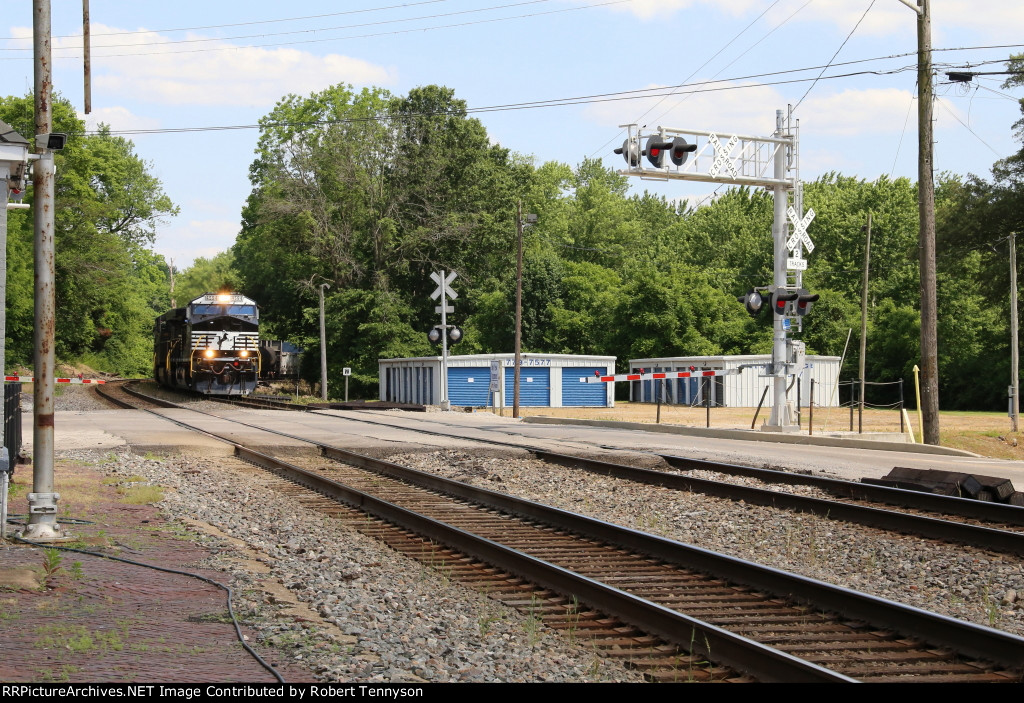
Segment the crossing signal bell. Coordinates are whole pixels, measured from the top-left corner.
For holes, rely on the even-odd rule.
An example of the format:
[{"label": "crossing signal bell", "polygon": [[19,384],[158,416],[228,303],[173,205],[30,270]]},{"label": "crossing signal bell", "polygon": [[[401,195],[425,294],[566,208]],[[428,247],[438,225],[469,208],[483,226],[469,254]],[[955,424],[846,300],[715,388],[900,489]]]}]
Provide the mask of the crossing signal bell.
[{"label": "crossing signal bell", "polygon": [[752,317],[758,316],[763,308],[765,300],[760,292],[750,289],[746,295],[737,297],[738,302],[744,303],[747,311]]},{"label": "crossing signal bell", "polygon": [[639,145],[635,139],[628,139],[623,142],[622,147],[615,149],[613,153],[622,155],[624,159],[631,168],[639,167],[640,163],[640,152]]},{"label": "crossing signal bell", "polygon": [[811,294],[807,289],[801,288],[798,292],[796,307],[796,311],[799,316],[804,316],[810,311],[812,304],[820,298],[820,294]]}]

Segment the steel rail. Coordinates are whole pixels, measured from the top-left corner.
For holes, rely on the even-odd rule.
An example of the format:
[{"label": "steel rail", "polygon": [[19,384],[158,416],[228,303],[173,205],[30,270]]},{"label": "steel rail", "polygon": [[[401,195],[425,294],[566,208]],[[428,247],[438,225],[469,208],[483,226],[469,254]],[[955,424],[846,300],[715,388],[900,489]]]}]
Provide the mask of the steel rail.
[{"label": "steel rail", "polygon": [[[278,473],[312,490],[360,509],[539,585],[569,596],[688,650],[695,650],[703,656],[767,682],[857,682],[851,678],[663,606],[437,520],[429,518],[348,486],[317,475],[294,465],[236,444],[235,454],[241,459]],[[352,454],[348,463],[373,465],[374,459]],[[327,456],[349,454],[336,448],[323,447]]]},{"label": "steel rail", "polygon": [[[462,483],[303,438],[297,438],[315,445],[325,456],[495,509],[596,538],[685,568],[697,570],[799,602],[805,603],[920,639],[934,646],[947,647],[965,656],[989,661],[1019,672],[1024,670],[1024,638],[991,628],[966,622],[881,598],[671,540],[659,537],[530,501]],[[251,452],[233,440],[155,413],[178,424],[197,430],[247,452]],[[747,667],[724,660],[715,652],[715,660],[743,671],[751,671]],[[276,434],[294,436],[246,423],[238,423]]]},{"label": "steel rail", "polygon": [[[838,502],[706,479],[701,479],[544,450],[533,446],[483,438],[465,438],[470,440],[528,451],[545,461],[639,483],[695,492],[772,507],[810,513],[841,521],[1000,551],[1024,555],[1024,533],[1020,533],[860,505]],[[957,516],[1024,526],[1024,508],[819,477],[740,466],[654,453],[676,468],[698,468],[795,485],[811,485],[841,496],[934,511]],[[355,421],[451,438],[452,434],[359,418]]]},{"label": "steel rail", "polygon": [[881,598],[671,540],[659,537],[494,491],[462,483],[327,445],[319,445],[324,455],[359,467],[381,472],[392,477],[523,517],[541,521],[551,526],[583,534],[687,568],[698,570],[800,602],[806,603],[921,639],[934,645],[948,647],[968,656],[995,662],[1018,671],[1024,670],[1024,638],[990,628],[962,621]]},{"label": "steel rail", "polygon": [[655,454],[675,468],[686,470],[698,469],[754,478],[767,482],[794,485],[810,485],[840,496],[945,513],[971,518],[1024,526],[1024,507],[928,493],[829,478],[691,458],[666,454]]},{"label": "steel rail", "polygon": [[538,450],[533,450],[538,457],[548,462],[645,484],[661,486],[672,489],[697,492],[718,497],[777,508],[809,513],[832,519],[888,530],[919,535],[933,539],[959,542],[978,547],[1017,554],[1024,555],[1024,532],[1014,532],[896,511],[764,489],[621,465],[609,462]]}]

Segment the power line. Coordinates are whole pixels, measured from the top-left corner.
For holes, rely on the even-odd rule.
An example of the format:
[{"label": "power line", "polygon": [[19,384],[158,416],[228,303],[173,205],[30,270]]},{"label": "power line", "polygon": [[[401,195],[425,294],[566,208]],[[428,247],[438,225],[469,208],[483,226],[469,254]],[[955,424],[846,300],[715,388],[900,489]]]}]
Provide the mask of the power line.
[{"label": "power line", "polygon": [[[796,79],[713,87],[699,87],[687,92],[679,93],[679,88],[642,89],[592,96],[554,99],[469,108],[464,109],[465,114],[473,114],[556,107],[657,97],[665,95],[728,91],[807,82],[820,78],[801,78]],[[296,127],[354,123],[383,120],[408,119],[427,116],[462,114],[463,110],[444,111],[403,115],[377,115],[369,117],[316,120],[306,122],[193,127],[145,129],[109,131],[111,135],[135,135],[256,129],[279,126],[291,126]],[[829,76],[819,79],[828,80],[847,78],[864,75],[888,75],[916,70],[916,66],[906,66],[901,68],[885,71],[860,71]],[[745,79],[739,78],[714,81],[718,83]],[[650,93],[651,90],[670,90],[663,93]],[[95,134],[99,131],[91,131],[86,134]],[[761,75],[778,75],[778,73]]]},{"label": "power line", "polygon": [[[164,33],[213,29],[288,22],[367,13],[412,7],[443,2],[447,2],[449,0],[420,0],[422,1],[387,6],[305,16],[252,21],[190,27],[98,33],[92,32],[90,37],[107,36],[124,36],[141,34]],[[52,39],[70,39],[79,38],[81,34],[53,36]],[[0,40],[25,40],[25,37],[0,37]]]},{"label": "power line", "polygon": [[[254,49],[340,41],[345,40],[421,32],[470,26],[572,12],[628,3],[634,0],[608,0],[603,2],[510,16],[431,26],[356,35],[351,35],[317,39],[307,39],[288,42],[276,42],[261,44],[251,44],[240,46],[229,46],[177,51],[158,51],[117,54],[93,54],[93,59],[183,54],[188,53],[202,53],[218,51],[236,51],[242,49]],[[53,57],[57,59],[77,59],[82,57],[75,55],[67,54]],[[551,0],[531,0],[517,5],[534,4]],[[1,60],[31,60],[31,57],[19,58],[0,59]],[[516,5],[507,5],[488,8],[492,10]],[[221,37],[202,41],[224,41]],[[28,49],[5,49],[9,51],[28,51]],[[462,12],[477,12],[485,10],[473,10]],[[167,45],[184,42],[166,42]],[[150,46],[140,44],[127,46]],[[326,30],[303,30],[307,31],[328,31]],[[389,22],[371,23],[372,24],[384,24]],[[394,20],[393,22],[410,20]]]},{"label": "power line", "polygon": [[[550,2],[550,0],[522,0],[524,1],[509,4],[455,11],[415,17],[381,20],[356,24],[265,33],[222,37],[207,37],[165,41],[161,45],[195,44],[257,38],[295,35],[300,34],[312,34],[324,32],[384,25],[465,15],[539,4]],[[133,47],[148,47],[152,44],[148,42],[140,43],[96,45],[94,49],[128,48]]]},{"label": "power line", "polygon": [[[855,25],[831,58],[825,68],[822,69],[822,75],[824,73],[848,42],[862,22],[868,13],[874,6],[876,0],[871,0],[869,5]],[[797,103],[792,112],[796,112],[800,105],[817,83],[817,78],[807,90]]]}]

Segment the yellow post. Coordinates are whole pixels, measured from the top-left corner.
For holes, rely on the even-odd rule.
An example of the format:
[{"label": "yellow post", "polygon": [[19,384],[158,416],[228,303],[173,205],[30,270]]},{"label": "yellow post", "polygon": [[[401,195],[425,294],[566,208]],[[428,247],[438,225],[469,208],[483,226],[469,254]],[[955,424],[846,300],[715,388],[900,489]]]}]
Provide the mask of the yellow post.
[{"label": "yellow post", "polygon": [[914,365],[913,370],[915,378],[915,386],[917,407],[918,421],[919,421],[920,441],[923,445],[923,424],[921,402],[919,376],[919,366]]}]

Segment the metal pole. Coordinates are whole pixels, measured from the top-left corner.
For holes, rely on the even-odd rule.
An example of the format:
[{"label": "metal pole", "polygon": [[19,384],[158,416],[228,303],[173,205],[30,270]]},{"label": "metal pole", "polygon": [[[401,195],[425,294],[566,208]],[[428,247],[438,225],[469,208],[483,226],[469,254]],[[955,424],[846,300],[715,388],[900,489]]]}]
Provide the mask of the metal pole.
[{"label": "metal pole", "polygon": [[1015,233],[1011,233],[1009,241],[1010,253],[1010,292],[1011,314],[1011,367],[1012,393],[1011,407],[1012,431],[1018,432],[1019,404],[1019,365],[1018,342],[1018,316],[1017,283],[1017,269],[1015,239]]},{"label": "metal pole", "polygon": [[325,316],[324,293],[325,288],[330,288],[329,283],[324,283],[319,286],[319,311],[320,333],[320,350],[321,372],[321,399],[326,402],[328,398],[327,367],[326,341],[325,328]]},{"label": "metal pole", "polygon": [[867,215],[865,252],[864,257],[864,267],[862,279],[861,314],[861,332],[859,362],[860,394],[860,412],[862,417],[864,408],[865,386],[866,343],[867,325],[867,313],[869,270],[872,214],[870,210]]},{"label": "metal pole", "polygon": [[809,413],[809,436],[813,436],[813,416],[814,402],[815,380],[812,376],[810,383]]},{"label": "metal pole", "polygon": [[92,109],[91,92],[91,41],[90,37],[91,31],[89,0],[83,0],[83,67],[84,89],[84,110],[85,114],[90,114]]},{"label": "metal pole", "polygon": [[939,405],[938,390],[936,262],[933,162],[932,78],[930,0],[918,0],[918,59],[919,197],[919,253],[921,304],[921,360],[922,402],[924,443],[939,445]]},{"label": "metal pole", "polygon": [[757,407],[754,418],[751,424],[751,430],[755,429],[756,421],[762,407],[770,386],[766,386],[763,392]]},{"label": "metal pole", "polygon": [[[773,314],[773,347],[772,351],[773,385],[773,401],[771,415],[766,427],[777,430],[783,429],[791,424],[786,405],[786,339],[785,316]],[[774,246],[774,274],[773,281],[776,291],[782,292],[787,283],[786,271],[787,193],[785,185],[775,185],[773,189],[774,213],[772,233]],[[776,147],[774,163],[774,178],[781,181],[786,176],[786,148],[781,144]],[[782,110],[777,110],[775,138],[781,138],[784,134]]]},{"label": "metal pole", "polygon": [[710,413],[711,379],[707,378],[705,381],[706,386],[705,395],[706,419],[706,427],[710,428]]},{"label": "metal pole", "polygon": [[903,380],[901,377],[899,380],[899,391],[900,423],[900,432],[902,435],[905,431],[904,418],[904,407],[903,384]]},{"label": "metal pole", "polygon": [[[6,322],[6,274],[7,204],[9,196],[9,184],[10,166],[5,162],[0,162],[0,191],[3,195],[3,200],[0,204],[0,371],[6,371],[5,346]],[[5,383],[0,385],[3,391],[0,395],[3,399],[3,411],[0,423],[0,540],[6,539],[7,507],[9,472],[14,460],[10,455],[5,436],[7,408]]]},{"label": "metal pole", "polygon": [[521,335],[522,313],[522,283],[523,249],[522,208],[521,201],[517,203],[516,225],[517,229],[517,261],[515,327],[514,357],[513,412],[513,418],[520,418],[520,386],[521,364]]},{"label": "metal pole", "polygon": [[447,297],[446,270],[440,270],[440,289],[441,326],[442,344],[442,395],[441,408],[446,411],[450,409],[450,403],[448,395],[448,354],[447,347],[448,329],[446,317]]},{"label": "metal pole", "polygon": [[858,407],[858,433],[863,433],[863,420],[864,398],[864,379],[861,377],[858,392],[859,390]]},{"label": "metal pole", "polygon": [[[33,168],[34,201],[33,208],[35,237],[34,256],[35,275],[34,326],[33,492],[28,495],[29,519],[22,536],[33,541],[51,541],[64,538],[65,534],[56,519],[59,494],[54,492],[54,375],[55,357],[54,172],[53,153],[37,139],[35,147],[39,157]],[[52,130],[51,103],[52,88],[51,77],[51,17],[49,0],[33,0],[34,76],[35,123],[36,135],[48,135]]]}]

